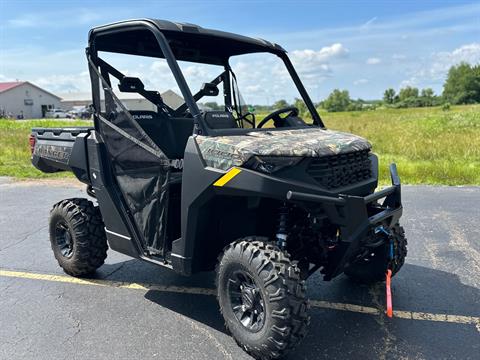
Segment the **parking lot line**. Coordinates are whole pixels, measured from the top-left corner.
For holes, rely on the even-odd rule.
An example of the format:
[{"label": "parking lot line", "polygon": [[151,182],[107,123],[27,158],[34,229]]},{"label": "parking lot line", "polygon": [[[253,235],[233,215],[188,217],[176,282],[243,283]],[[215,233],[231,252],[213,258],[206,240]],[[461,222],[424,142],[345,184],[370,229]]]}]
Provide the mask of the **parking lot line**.
[{"label": "parking lot line", "polygon": [[[100,286],[147,291],[152,290],[165,292],[216,296],[216,289],[176,286],[169,286],[157,284],[127,282],[98,279],[82,279],[64,275],[58,275],[0,269],[0,277],[4,277],[66,283],[81,285]],[[456,315],[450,314],[440,314],[399,310],[395,310],[392,315],[396,318],[412,320],[454,323],[459,324],[475,325],[480,333],[480,317]],[[377,308],[353,304],[332,302],[319,300],[310,300],[311,307],[324,309],[328,309],[358,313],[373,315],[377,316],[383,314],[385,310]]]}]

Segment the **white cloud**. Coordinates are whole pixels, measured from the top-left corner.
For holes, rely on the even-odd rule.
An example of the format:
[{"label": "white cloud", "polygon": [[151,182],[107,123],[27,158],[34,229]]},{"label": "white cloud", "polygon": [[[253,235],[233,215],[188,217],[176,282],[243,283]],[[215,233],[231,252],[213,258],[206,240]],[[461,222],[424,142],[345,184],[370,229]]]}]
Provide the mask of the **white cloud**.
[{"label": "white cloud", "polygon": [[406,60],[407,58],[407,56],[403,54],[393,54],[392,57],[393,60],[399,61]]},{"label": "white cloud", "polygon": [[15,81],[15,79],[8,77],[2,74],[0,74],[0,82],[8,82]]},{"label": "white cloud", "polygon": [[335,57],[346,57],[349,51],[340,43],[335,43],[333,44],[322,48],[318,51],[308,49],[300,50],[295,50],[291,52],[292,61],[303,61],[318,62],[322,63],[327,61]]},{"label": "white cloud", "polygon": [[44,76],[33,79],[33,83],[54,93],[77,92],[82,92],[90,89],[90,80],[89,75],[87,71],[82,72],[77,74],[65,75],[58,75]]},{"label": "white cloud", "polygon": [[157,90],[161,92],[177,86],[174,78],[166,61],[162,59],[153,61],[148,67],[143,66],[142,68],[133,67],[133,63],[129,67],[130,69],[135,68],[137,69],[138,74],[134,75],[142,79],[149,88]]},{"label": "white cloud", "polygon": [[13,27],[19,28],[24,27],[33,27],[37,25],[37,23],[35,17],[31,15],[33,14],[29,14],[27,15],[23,15],[19,17],[8,20],[7,23]]},{"label": "white cloud", "polygon": [[473,44],[464,45],[457,49],[452,52],[452,57],[456,59],[457,61],[478,62],[480,59],[480,43],[471,43]]},{"label": "white cloud", "polygon": [[436,52],[424,59],[420,59],[416,68],[412,72],[410,78],[402,81],[399,87],[426,85],[431,86],[431,84],[442,84],[451,66],[464,62],[474,65],[480,63],[480,43],[472,43],[463,45],[451,51]]},{"label": "white cloud", "polygon": [[367,59],[366,64],[371,65],[376,65],[381,63],[381,59],[380,58],[372,57]]},{"label": "white cloud", "polygon": [[359,85],[366,84],[370,81],[367,79],[359,79],[354,81],[354,85]]},{"label": "white cloud", "polygon": [[376,15],[375,17],[374,17],[370,19],[361,26],[363,28],[367,28],[374,23],[377,19]]},{"label": "white cloud", "polygon": [[310,80],[318,82],[327,77],[331,76],[332,71],[331,62],[333,60],[338,60],[348,56],[349,50],[340,43],[336,43],[329,46],[324,47],[317,51],[308,49],[300,50],[295,50],[290,53],[290,57],[292,62],[303,79]]},{"label": "white cloud", "polygon": [[408,87],[417,87],[419,84],[419,79],[416,77],[414,76],[409,79],[404,80],[400,82],[399,89],[400,89]]},{"label": "white cloud", "polygon": [[[241,92],[247,102],[254,103],[270,103],[281,98],[290,100],[299,96],[283,63],[278,57],[264,54],[252,54],[232,59],[231,65],[236,75]],[[309,89],[317,88],[319,83],[332,76],[333,68],[337,62],[348,56],[349,51],[342,43],[335,43],[331,45],[323,47],[318,50],[307,49],[295,50],[289,52],[289,56],[301,78]]]},{"label": "white cloud", "polygon": [[204,66],[191,65],[186,67],[182,68],[183,72],[183,73],[186,78],[201,78],[206,79],[204,78],[208,77],[208,73],[205,68]]},{"label": "white cloud", "polygon": [[434,60],[432,68],[432,72],[440,72],[445,71],[453,65],[458,64],[462,62],[466,62],[471,64],[475,64],[480,63],[480,43],[470,43],[462,46],[450,52],[438,52],[432,55],[432,59]]},{"label": "white cloud", "polygon": [[256,93],[262,90],[262,88],[261,86],[257,84],[258,85],[250,85],[245,88],[246,91],[250,93]]},{"label": "white cloud", "polygon": [[169,67],[165,60],[158,60],[153,62],[152,63],[150,66],[150,71],[151,69],[154,73],[155,72],[161,73],[169,70]]}]

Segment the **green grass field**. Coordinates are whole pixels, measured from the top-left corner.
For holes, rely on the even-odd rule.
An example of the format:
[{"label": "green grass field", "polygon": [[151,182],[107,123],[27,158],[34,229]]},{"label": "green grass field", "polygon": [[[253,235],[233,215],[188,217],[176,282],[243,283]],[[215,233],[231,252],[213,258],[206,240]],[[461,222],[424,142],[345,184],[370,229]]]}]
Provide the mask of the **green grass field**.
[{"label": "green grass field", "polygon": [[88,126],[92,125],[92,121],[52,120],[48,119],[20,121],[0,119],[0,176],[10,176],[18,178],[48,178],[73,177],[73,173],[63,172],[51,174],[46,174],[34,168],[30,161],[30,147],[28,141],[29,136],[33,127],[59,127]]},{"label": "green grass field", "polygon": [[439,108],[389,109],[360,112],[332,113],[322,114],[328,128],[350,132],[366,138],[372,143],[374,152],[378,154],[380,162],[380,176],[382,184],[389,181],[388,164],[396,161],[402,182],[412,184],[436,184],[455,185],[480,184],[480,105],[454,107],[448,111],[443,111]]},{"label": "green grass field", "polygon": [[[389,182],[387,169],[390,162],[396,162],[403,183],[416,184],[480,185],[480,105],[452,107],[450,111],[443,111],[439,108],[389,109],[381,109],[373,111],[332,113],[321,113],[322,117],[328,128],[349,132],[365,137],[372,143],[374,152],[378,154],[380,159],[381,183],[385,184]],[[61,177],[67,173],[48,175],[35,170],[30,163],[30,152],[28,144],[28,137],[31,127],[85,126],[91,123],[86,121],[39,120],[18,122],[14,121],[0,120],[0,176],[13,176],[18,178]]]}]

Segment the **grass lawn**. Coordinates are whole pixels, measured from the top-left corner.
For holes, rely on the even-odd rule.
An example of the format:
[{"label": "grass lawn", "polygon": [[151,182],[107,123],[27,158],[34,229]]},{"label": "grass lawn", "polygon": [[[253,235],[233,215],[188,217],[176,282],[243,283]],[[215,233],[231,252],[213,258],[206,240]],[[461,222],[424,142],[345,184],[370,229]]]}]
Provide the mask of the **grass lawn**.
[{"label": "grass lawn", "polygon": [[34,168],[30,161],[31,154],[28,139],[32,127],[58,127],[89,126],[93,125],[91,121],[46,119],[36,120],[23,120],[21,121],[0,119],[0,176],[10,176],[18,178],[52,178],[73,177],[73,174],[69,172],[62,172],[51,174],[46,174]]},{"label": "grass lawn", "polygon": [[454,107],[448,111],[443,111],[439,108],[389,109],[359,112],[331,113],[321,114],[328,128],[350,132],[366,138],[372,143],[374,152],[378,154],[380,162],[380,179],[382,183],[389,182],[388,163],[396,162],[402,182],[411,184],[480,185],[480,105]]},{"label": "grass lawn", "polygon": [[[320,113],[328,128],[349,132],[365,137],[372,143],[374,152],[379,155],[381,184],[389,183],[387,167],[390,162],[396,162],[403,183],[416,184],[480,185],[480,105],[472,106],[456,106],[448,111],[443,111],[439,108],[391,109],[381,109],[373,111],[333,113]],[[0,176],[13,176],[19,178],[39,178],[72,176],[64,172],[51,175],[39,172],[30,163],[30,152],[28,142],[28,136],[32,127],[86,126],[92,124],[88,121],[42,120],[22,121],[0,120]]]}]

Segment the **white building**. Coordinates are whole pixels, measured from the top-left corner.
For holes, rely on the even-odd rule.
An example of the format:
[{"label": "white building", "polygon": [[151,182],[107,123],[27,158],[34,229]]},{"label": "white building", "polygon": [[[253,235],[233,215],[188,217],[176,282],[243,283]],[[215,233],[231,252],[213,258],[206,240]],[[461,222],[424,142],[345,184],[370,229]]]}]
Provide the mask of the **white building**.
[{"label": "white building", "polygon": [[184,101],[183,97],[179,95],[175,92],[172,90],[168,90],[162,93],[161,92],[161,96],[165,104],[166,104],[173,109],[176,109],[181,106],[184,102]]},{"label": "white building", "polygon": [[37,118],[43,118],[47,109],[60,108],[61,105],[59,97],[27,81],[25,82],[6,82],[0,83],[0,116],[7,116],[9,115],[15,118],[22,117],[26,119]]},{"label": "white building", "polygon": [[[156,107],[150,102],[140,95],[135,93],[123,93],[115,92],[115,94],[128,110],[133,110],[152,111],[156,111]],[[70,93],[60,94],[62,106],[62,108],[69,109],[73,108],[75,106],[79,106],[88,107],[92,102],[92,96],[90,92],[72,92]],[[168,90],[161,94],[163,101],[169,106],[174,109],[178,108],[184,102],[183,98],[172,90]]]}]

